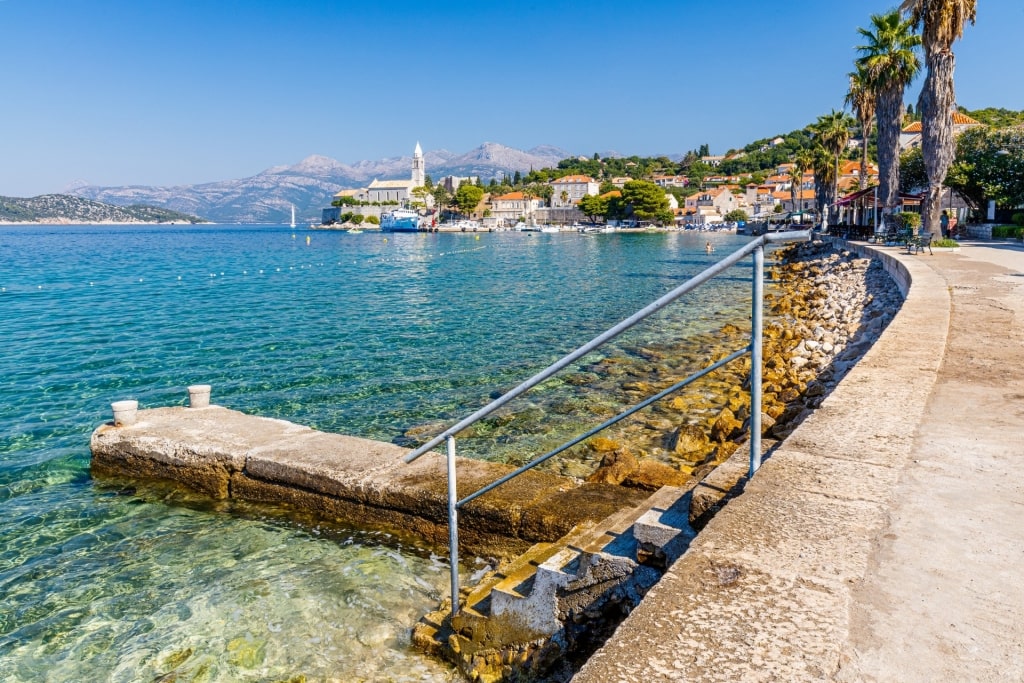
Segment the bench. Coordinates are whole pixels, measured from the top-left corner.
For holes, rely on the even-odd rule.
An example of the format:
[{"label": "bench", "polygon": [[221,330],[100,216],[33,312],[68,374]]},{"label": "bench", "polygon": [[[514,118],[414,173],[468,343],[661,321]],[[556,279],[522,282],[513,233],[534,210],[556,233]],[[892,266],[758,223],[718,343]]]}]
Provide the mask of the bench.
[{"label": "bench", "polygon": [[906,243],[908,254],[922,252],[926,247],[929,253],[933,255],[931,244],[933,236],[932,232],[923,232],[919,234],[909,236]]}]

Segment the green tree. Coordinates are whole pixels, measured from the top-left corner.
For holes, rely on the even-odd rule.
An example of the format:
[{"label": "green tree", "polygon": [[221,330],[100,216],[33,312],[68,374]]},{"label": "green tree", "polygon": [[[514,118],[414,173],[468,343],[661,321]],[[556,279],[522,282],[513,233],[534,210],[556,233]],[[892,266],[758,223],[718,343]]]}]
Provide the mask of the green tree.
[{"label": "green tree", "polygon": [[639,220],[646,221],[655,220],[659,222],[664,222],[664,212],[671,214],[669,202],[663,189],[654,183],[640,180],[635,180],[625,183],[622,193],[624,202],[632,208],[633,215]]},{"label": "green tree", "polygon": [[444,186],[439,184],[434,187],[433,194],[436,207],[438,211],[441,211],[449,206],[452,200],[451,196]]},{"label": "green tree", "polygon": [[927,175],[924,165],[923,156],[920,147],[915,147],[908,150],[901,155],[900,166],[900,175],[899,192],[908,194],[920,192],[927,187]]},{"label": "green tree", "polygon": [[522,176],[519,170],[516,170],[514,173],[511,184],[514,188],[518,186],[522,183]]},{"label": "green tree", "polygon": [[983,128],[973,128],[961,134],[957,140],[956,156],[944,184],[957,191],[976,209],[983,209],[989,200],[994,200],[999,207],[1010,208],[1024,205],[1024,129],[1012,128],[1000,131],[990,131]]},{"label": "green tree", "polygon": [[819,145],[813,149],[813,163],[812,167],[814,174],[817,209],[818,213],[823,213],[826,206],[832,203],[829,199],[836,182],[836,165],[830,153],[823,147]]},{"label": "green tree", "polygon": [[831,174],[831,185],[826,187],[827,195],[824,199],[824,205],[833,205],[838,198],[838,183],[840,158],[849,140],[849,127],[853,122],[845,112],[833,110],[830,113],[819,117],[816,123],[812,127],[818,142],[834,161],[835,166]]},{"label": "green tree", "polygon": [[917,50],[921,43],[920,37],[913,33],[911,22],[903,20],[898,9],[884,14],[871,15],[872,30],[858,28],[858,32],[866,43],[856,48],[860,55],[855,63],[858,71],[865,75],[868,85],[876,94],[876,110],[878,134],[879,198],[885,211],[890,211],[898,203],[899,165],[899,137],[902,127],[904,90],[921,68]]},{"label": "green tree", "polygon": [[429,189],[425,185],[414,188],[411,193],[415,199],[412,203],[414,208],[426,208],[426,197],[431,194]]},{"label": "green tree", "polygon": [[531,183],[525,188],[531,193],[533,197],[538,197],[548,201],[552,198],[554,190],[552,186],[546,183]]},{"label": "green tree", "polygon": [[746,212],[741,209],[733,209],[724,215],[723,219],[728,222],[743,222],[747,221],[749,217]]},{"label": "green tree", "polygon": [[587,195],[582,197],[577,207],[587,217],[590,222],[598,222],[607,218],[609,207],[609,197],[601,195]]},{"label": "green tree", "polygon": [[954,71],[955,57],[951,46],[961,37],[967,22],[974,23],[976,15],[976,0],[905,0],[900,8],[910,16],[913,25],[922,27],[921,40],[925,54],[926,76],[919,99],[918,109],[921,116],[922,133],[921,142],[924,163],[928,177],[928,186],[922,207],[925,231],[937,233],[943,183],[955,156],[952,114],[955,108]]},{"label": "green tree", "polygon": [[434,184],[430,174],[425,174],[424,179],[424,185],[428,191],[432,191],[434,187]]},{"label": "green tree", "polygon": [[803,178],[803,170],[795,164],[790,168],[789,173],[791,200],[793,211],[797,211],[801,209],[800,200],[800,195]]},{"label": "green tree", "polygon": [[482,188],[468,183],[463,183],[459,187],[455,194],[454,201],[460,213],[466,215],[470,215],[476,208],[485,194]]},{"label": "green tree", "polygon": [[690,183],[700,189],[704,189],[704,182],[707,177],[711,175],[712,167],[705,162],[699,161],[692,163],[687,173]]}]

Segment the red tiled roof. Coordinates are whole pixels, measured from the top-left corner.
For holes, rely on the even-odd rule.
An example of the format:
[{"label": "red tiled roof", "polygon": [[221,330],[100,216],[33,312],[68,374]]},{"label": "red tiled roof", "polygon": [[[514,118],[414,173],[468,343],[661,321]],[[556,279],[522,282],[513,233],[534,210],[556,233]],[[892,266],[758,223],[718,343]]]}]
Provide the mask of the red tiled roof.
[{"label": "red tiled roof", "polygon": [[571,183],[587,183],[596,182],[591,178],[584,175],[569,175],[552,181],[552,184],[562,183],[566,184]]}]

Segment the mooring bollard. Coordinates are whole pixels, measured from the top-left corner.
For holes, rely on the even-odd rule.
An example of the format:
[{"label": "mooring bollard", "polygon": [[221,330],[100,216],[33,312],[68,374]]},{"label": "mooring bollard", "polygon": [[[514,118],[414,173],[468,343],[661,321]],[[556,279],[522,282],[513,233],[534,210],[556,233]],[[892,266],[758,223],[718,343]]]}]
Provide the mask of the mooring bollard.
[{"label": "mooring bollard", "polygon": [[113,402],[111,405],[113,412],[115,426],[120,427],[129,426],[135,423],[137,419],[138,404],[138,400],[124,400]]},{"label": "mooring bollard", "polygon": [[201,408],[208,407],[210,403],[211,385],[193,385],[188,387],[189,401],[189,407],[194,408]]}]

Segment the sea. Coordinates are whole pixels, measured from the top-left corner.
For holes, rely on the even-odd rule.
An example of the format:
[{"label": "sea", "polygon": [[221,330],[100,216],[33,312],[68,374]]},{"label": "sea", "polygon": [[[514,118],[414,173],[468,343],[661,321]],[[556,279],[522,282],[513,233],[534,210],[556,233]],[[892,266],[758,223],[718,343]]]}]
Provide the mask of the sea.
[{"label": "sea", "polygon": [[[708,266],[750,238],[724,233],[512,233],[354,234],[280,226],[218,225],[179,226],[0,226],[0,661],[0,681],[458,681],[449,667],[410,648],[409,628],[448,591],[447,554],[408,538],[239,502],[214,501],[158,483],[96,480],[90,474],[89,435],[112,417],[111,402],[136,398],[141,408],[186,405],[188,384],[211,384],[214,404],[325,430],[396,443],[411,443],[410,434],[435,433],[532,375]],[[577,430],[591,407],[619,400],[577,383],[548,382],[521,399],[509,418],[458,442],[461,456],[521,462]],[[748,320],[751,267],[741,265],[624,335],[613,348],[579,361],[578,377],[599,358],[646,348],[669,348],[684,336]],[[464,580],[485,568],[482,558],[465,558]]]}]

